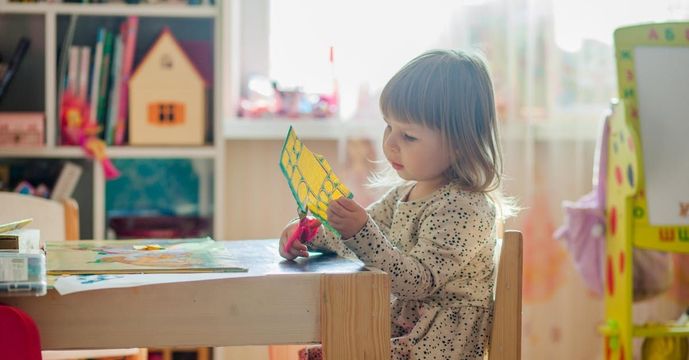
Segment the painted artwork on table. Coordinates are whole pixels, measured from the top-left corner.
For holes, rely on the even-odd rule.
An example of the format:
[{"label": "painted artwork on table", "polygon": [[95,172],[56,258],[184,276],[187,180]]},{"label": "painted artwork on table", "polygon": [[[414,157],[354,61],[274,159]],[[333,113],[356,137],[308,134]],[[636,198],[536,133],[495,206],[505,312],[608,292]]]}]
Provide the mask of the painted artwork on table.
[{"label": "painted artwork on table", "polygon": [[352,198],[353,194],[338,178],[325,158],[310,151],[297,136],[295,131],[290,126],[280,157],[280,166],[301,212],[309,212],[323,224],[329,227],[326,211],[330,201],[342,197]]},{"label": "painted artwork on table", "polygon": [[49,242],[46,246],[48,275],[78,274],[119,274],[164,273],[217,272],[244,272],[248,269],[239,266],[239,262],[235,256],[227,250],[223,244],[208,238],[200,239],[160,240],[155,239],[141,240],[81,241]]}]

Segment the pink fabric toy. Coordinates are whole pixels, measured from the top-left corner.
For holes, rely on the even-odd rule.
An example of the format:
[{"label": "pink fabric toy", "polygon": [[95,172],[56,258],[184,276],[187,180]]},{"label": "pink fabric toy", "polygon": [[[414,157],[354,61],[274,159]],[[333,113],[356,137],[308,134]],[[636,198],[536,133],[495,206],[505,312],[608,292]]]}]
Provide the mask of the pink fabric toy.
[{"label": "pink fabric toy", "polygon": [[575,265],[582,276],[585,283],[589,289],[598,294],[602,294],[603,288],[603,268],[605,252],[605,187],[607,163],[607,149],[609,133],[609,127],[608,118],[606,117],[601,135],[597,142],[594,160],[593,177],[593,190],[575,202],[563,201],[563,209],[565,213],[565,223],[555,231],[554,237],[563,240],[572,255]]},{"label": "pink fabric toy", "polygon": [[[610,133],[609,116],[606,116],[601,134],[596,146],[593,173],[593,190],[575,202],[563,201],[563,208],[565,215],[565,223],[553,233],[555,237],[563,241],[571,253],[575,264],[587,287],[595,293],[602,296],[604,285],[605,232],[605,206],[608,148],[608,140]],[[635,249],[633,254],[634,258],[633,266],[634,294],[635,301],[654,296],[667,290],[671,284],[671,261],[668,253],[646,250]]]},{"label": "pink fabric toy", "polygon": [[104,141],[97,136],[101,130],[97,124],[90,117],[88,103],[69,92],[64,92],[61,107],[61,119],[62,141],[63,145],[80,145],[86,154],[100,162],[103,168],[106,179],[110,180],[119,177],[120,173],[106,154],[106,146]]}]

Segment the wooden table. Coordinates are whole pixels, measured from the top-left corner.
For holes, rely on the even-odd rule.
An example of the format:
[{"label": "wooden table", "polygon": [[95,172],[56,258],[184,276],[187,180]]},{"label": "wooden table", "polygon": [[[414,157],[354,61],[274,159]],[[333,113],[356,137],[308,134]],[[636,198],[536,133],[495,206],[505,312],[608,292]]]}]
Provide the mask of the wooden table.
[{"label": "wooden table", "polygon": [[224,279],[154,285],[83,292],[62,296],[52,289],[43,297],[0,298],[0,302],[20,307],[38,323],[43,349],[87,349],[137,347],[209,346],[322,343],[327,359],[390,359],[390,312],[389,305],[390,287],[388,275],[378,270],[363,268],[361,263],[333,256],[317,255],[294,262],[281,259],[278,254],[276,240],[224,241],[229,250],[239,254],[241,265],[250,269],[248,273],[233,274]]}]

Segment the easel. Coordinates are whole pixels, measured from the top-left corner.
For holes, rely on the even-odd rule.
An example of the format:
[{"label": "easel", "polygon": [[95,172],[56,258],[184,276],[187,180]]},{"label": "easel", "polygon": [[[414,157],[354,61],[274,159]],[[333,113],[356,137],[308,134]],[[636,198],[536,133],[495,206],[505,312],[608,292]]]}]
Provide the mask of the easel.
[{"label": "easel", "polygon": [[[689,23],[663,23],[620,28],[615,33],[615,48],[617,63],[619,95],[623,100],[613,104],[613,113],[610,120],[610,136],[608,146],[606,209],[605,308],[605,324],[599,329],[604,336],[604,359],[629,359],[633,358],[632,343],[633,337],[689,336],[689,326],[634,324],[632,315],[633,293],[633,247],[672,252],[689,253],[689,200],[682,197],[689,192],[689,186],[671,202],[664,205],[663,219],[669,219],[673,213],[677,221],[659,221],[658,198],[648,190],[657,189],[657,183],[649,181],[658,177],[657,164],[643,150],[641,145],[658,144],[658,138],[650,136],[649,125],[658,126],[662,132],[664,108],[656,112],[657,92],[663,90],[670,92],[675,88],[689,87],[689,77],[685,78],[685,73],[677,74],[676,79],[667,76],[671,69],[666,66],[656,69],[647,64],[659,64],[676,58],[667,56],[667,52],[685,51],[689,60]],[[641,88],[663,77],[655,75],[662,74],[668,79],[668,88]],[[674,97],[673,101],[689,103],[689,93],[666,95]],[[673,159],[680,160],[689,154],[674,154]],[[673,173],[659,174],[665,176],[682,176],[679,170],[677,175]],[[685,119],[689,122],[689,114],[684,114]],[[653,209],[653,215],[649,215],[649,209]],[[654,151],[663,146],[655,146]],[[685,66],[689,70],[689,62]]]}]

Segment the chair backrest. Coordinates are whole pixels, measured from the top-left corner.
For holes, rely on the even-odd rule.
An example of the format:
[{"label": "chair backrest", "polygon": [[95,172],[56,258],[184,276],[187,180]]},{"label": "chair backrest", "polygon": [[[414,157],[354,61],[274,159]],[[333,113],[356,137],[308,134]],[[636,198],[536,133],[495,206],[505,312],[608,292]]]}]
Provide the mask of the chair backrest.
[{"label": "chair backrest", "polygon": [[33,196],[9,192],[0,192],[0,224],[20,220],[26,218],[33,218],[32,222],[25,227],[30,228],[39,229],[40,233],[41,241],[50,241],[75,240],[79,239],[79,222],[78,205],[73,199],[69,199],[62,201],[56,201]]},{"label": "chair backrest", "polygon": [[0,356],[4,359],[42,360],[39,331],[31,317],[22,310],[11,306],[0,305],[0,338]]},{"label": "chair backrest", "polygon": [[493,314],[493,321],[488,360],[518,360],[521,356],[521,327],[522,305],[522,265],[523,259],[522,234],[517,231],[505,231],[497,265],[497,278],[495,290],[495,298]]}]

